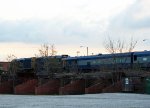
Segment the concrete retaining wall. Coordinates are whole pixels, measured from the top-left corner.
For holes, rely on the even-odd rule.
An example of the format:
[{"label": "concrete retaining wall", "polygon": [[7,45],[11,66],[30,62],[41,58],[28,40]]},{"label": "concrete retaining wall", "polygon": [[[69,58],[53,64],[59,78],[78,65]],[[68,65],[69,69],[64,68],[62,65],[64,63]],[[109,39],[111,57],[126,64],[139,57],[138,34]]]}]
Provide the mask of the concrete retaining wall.
[{"label": "concrete retaining wall", "polygon": [[36,95],[40,95],[53,94],[59,94],[60,82],[59,80],[49,80],[48,82],[35,88],[35,93]]},{"label": "concrete retaining wall", "polygon": [[122,92],[122,83],[123,82],[119,81],[115,83],[109,86],[108,86],[102,90],[102,92],[107,93],[120,92]]},{"label": "concrete retaining wall", "polygon": [[4,82],[0,83],[0,93],[3,94],[12,94],[13,92],[13,81],[6,81],[8,82]]},{"label": "concrete retaining wall", "polygon": [[85,80],[74,80],[76,81],[71,81],[71,83],[66,85],[65,86],[60,88],[59,93],[60,94],[64,95],[71,94],[84,94],[85,92]]},{"label": "concrete retaining wall", "polygon": [[86,88],[85,89],[85,93],[88,94],[97,93],[101,93],[103,88],[105,87],[105,84],[101,83],[97,83],[99,84],[96,84],[90,87]]},{"label": "concrete retaining wall", "polygon": [[26,95],[31,94],[35,94],[35,88],[37,85],[38,81],[35,79],[31,79],[33,80],[28,80],[28,81],[22,84],[18,85],[14,88],[14,93],[17,94],[25,94]]}]

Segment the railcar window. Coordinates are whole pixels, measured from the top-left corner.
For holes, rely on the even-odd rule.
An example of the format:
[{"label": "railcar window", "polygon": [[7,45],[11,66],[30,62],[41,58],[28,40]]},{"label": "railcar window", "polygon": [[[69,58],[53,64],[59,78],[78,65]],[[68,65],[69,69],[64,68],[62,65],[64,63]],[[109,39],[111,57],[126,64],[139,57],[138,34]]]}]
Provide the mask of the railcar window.
[{"label": "railcar window", "polygon": [[92,64],[89,62],[87,62],[87,66],[90,66]]},{"label": "railcar window", "polygon": [[134,61],[137,61],[137,55],[134,55]]}]

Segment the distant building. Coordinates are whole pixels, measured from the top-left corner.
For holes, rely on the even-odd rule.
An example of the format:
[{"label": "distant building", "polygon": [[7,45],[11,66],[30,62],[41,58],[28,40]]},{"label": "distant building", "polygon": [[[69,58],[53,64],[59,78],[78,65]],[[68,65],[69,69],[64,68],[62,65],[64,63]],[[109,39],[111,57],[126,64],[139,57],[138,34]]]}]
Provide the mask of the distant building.
[{"label": "distant building", "polygon": [[8,71],[10,62],[0,62],[0,70],[8,72],[6,71]]}]

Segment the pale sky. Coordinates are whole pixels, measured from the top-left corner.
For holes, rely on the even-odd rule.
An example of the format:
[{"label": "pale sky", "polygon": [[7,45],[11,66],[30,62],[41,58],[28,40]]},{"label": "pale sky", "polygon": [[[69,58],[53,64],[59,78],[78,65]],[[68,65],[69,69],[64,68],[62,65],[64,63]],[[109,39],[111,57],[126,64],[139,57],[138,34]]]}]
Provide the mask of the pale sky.
[{"label": "pale sky", "polygon": [[[6,60],[7,55],[12,54],[16,55],[18,58],[23,57],[31,57],[38,53],[38,50],[42,44],[46,43],[50,44],[54,44],[58,55],[64,54],[68,54],[72,56],[76,56],[78,51],[80,51],[79,55],[86,55],[86,47],[90,48],[89,49],[89,54],[107,53],[103,44],[106,39],[108,35],[113,39],[120,39],[125,40],[127,43],[132,36],[133,39],[139,41],[134,51],[150,50],[150,11],[150,0],[0,0],[0,50],[1,48],[0,57],[0,61]],[[143,39],[147,39],[146,41],[142,41]],[[86,46],[82,48],[79,46]]]}]

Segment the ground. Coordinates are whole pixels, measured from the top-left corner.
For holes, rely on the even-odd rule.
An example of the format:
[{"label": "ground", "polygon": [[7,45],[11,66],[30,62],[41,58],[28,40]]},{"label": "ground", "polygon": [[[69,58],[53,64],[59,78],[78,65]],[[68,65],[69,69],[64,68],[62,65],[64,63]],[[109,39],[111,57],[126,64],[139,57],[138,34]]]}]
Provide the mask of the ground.
[{"label": "ground", "polygon": [[43,95],[45,96],[41,95],[0,95],[0,108],[150,108],[150,95],[142,94],[133,94],[115,93],[103,93],[101,94],[94,94],[76,95]]}]

